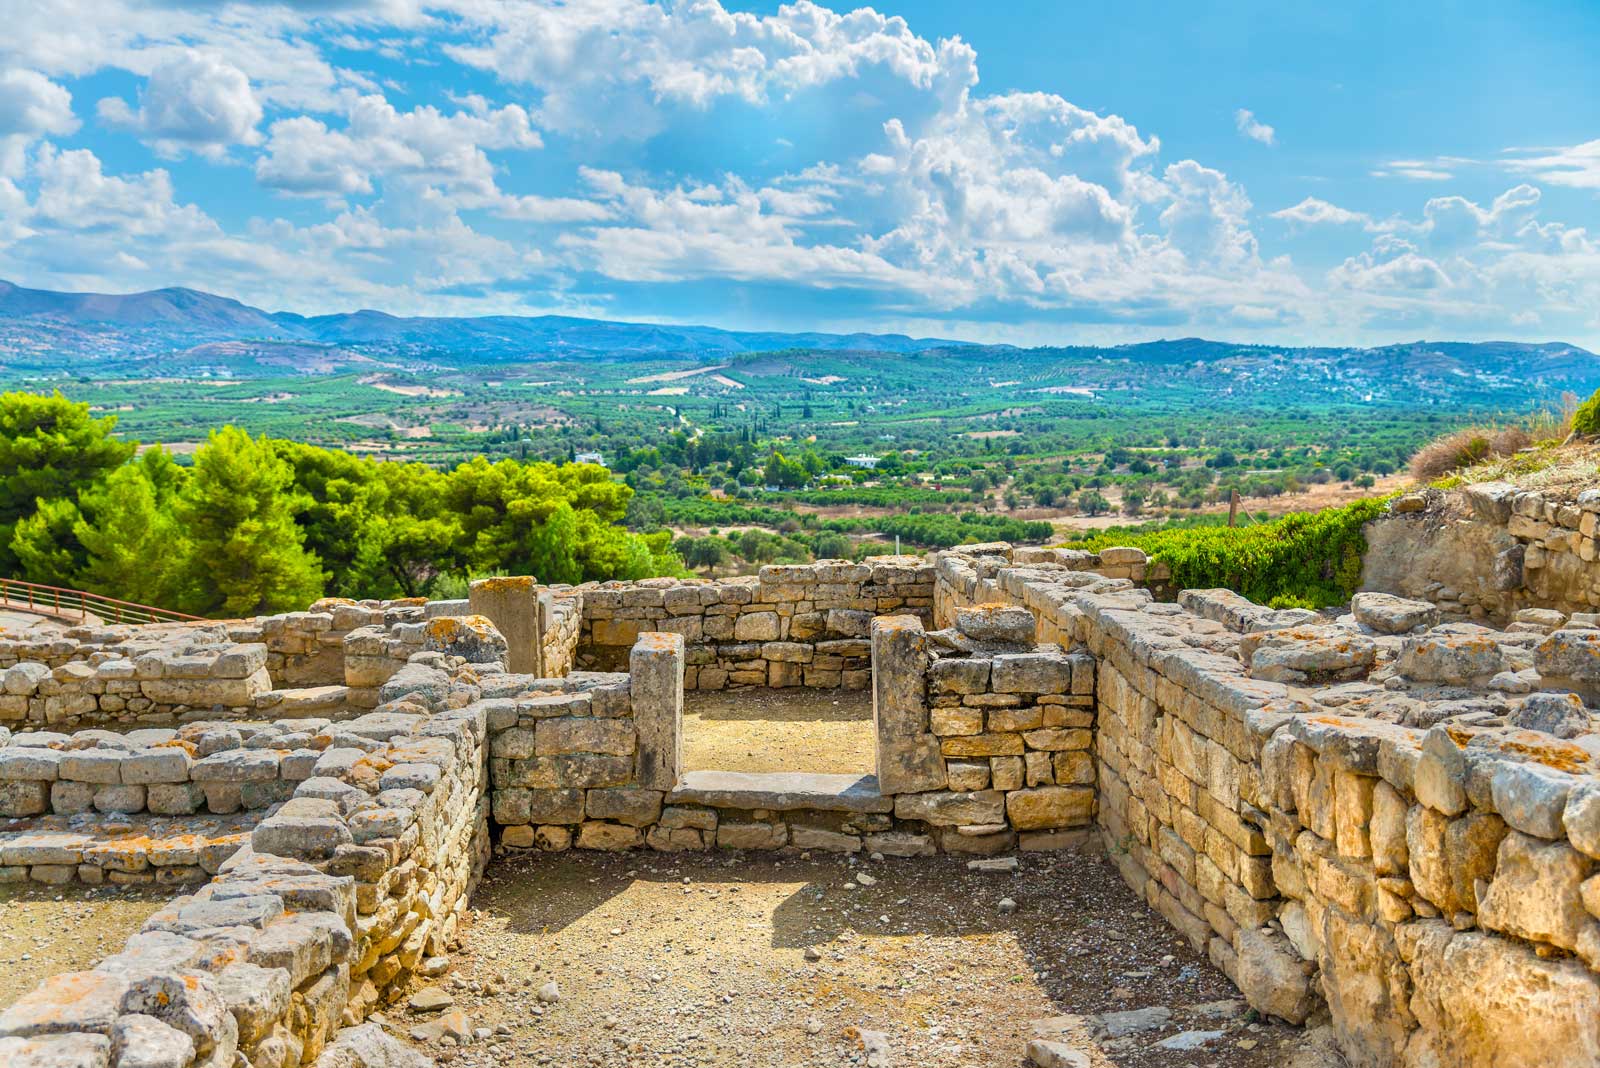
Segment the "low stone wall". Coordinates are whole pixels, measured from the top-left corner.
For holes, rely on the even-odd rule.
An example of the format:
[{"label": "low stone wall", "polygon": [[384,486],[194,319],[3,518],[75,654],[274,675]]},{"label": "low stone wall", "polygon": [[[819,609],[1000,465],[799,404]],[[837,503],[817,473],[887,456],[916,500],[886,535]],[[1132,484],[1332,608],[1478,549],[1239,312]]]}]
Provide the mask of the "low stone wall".
[{"label": "low stone wall", "polygon": [[[488,854],[487,694],[520,688],[498,663],[470,665],[447,650],[423,650],[381,687],[379,710],[323,725],[306,745],[289,750],[234,748],[213,755],[252,764],[271,756],[281,777],[284,763],[303,753],[305,765],[289,799],[268,809],[252,829],[225,837],[195,834],[217,818],[126,823],[105,842],[59,815],[24,821],[26,830],[0,830],[0,873],[57,882],[95,870],[109,881],[181,881],[198,871],[213,876],[199,891],[163,907],[118,953],[88,971],[55,976],[0,1014],[0,1063],[98,1066],[124,1064],[278,1066],[316,1063],[327,1068],[405,1063],[393,1042],[371,1028],[336,1034],[403,989],[418,969],[436,974]],[[85,754],[124,777],[144,756],[96,749],[60,750],[59,763]],[[450,628],[456,650],[481,648],[487,636],[475,623]],[[187,863],[159,863],[153,853],[188,848]],[[281,724],[280,743],[305,724]],[[189,764],[191,778],[210,755]]]},{"label": "low stone wall", "polygon": [[180,816],[203,812],[222,814],[267,808],[290,797],[297,783],[313,776],[324,762],[323,748],[339,740],[344,731],[325,720],[294,720],[265,725],[236,725],[225,722],[198,722],[176,729],[145,729],[122,734],[90,729],[69,735],[45,731],[18,733],[0,742],[0,816],[73,815],[89,812]]},{"label": "low stone wall", "polygon": [[[18,660],[0,675],[0,723],[46,726],[100,723],[171,723],[192,711],[233,710],[237,715],[254,709],[257,699],[272,689],[266,645],[203,640],[141,651],[131,647],[80,644],[52,668],[49,661]],[[15,647],[26,643],[1,643]]]},{"label": "low stone wall", "polygon": [[970,559],[940,562],[940,604],[954,606],[970,596],[995,597],[1030,607],[1043,637],[1084,641],[1097,662],[1097,816],[1109,854],[1129,884],[1236,982],[1256,1010],[1298,1023],[1325,1009],[1353,1066],[1592,1066],[1600,1056],[1600,778],[1598,721],[1581,703],[1600,694],[1600,631],[1557,618],[1513,634],[1438,623],[1429,605],[1366,600],[1340,622],[1274,614],[1224,591],[1190,591],[1179,606],[1059,567],[995,565],[986,574]]},{"label": "low stone wall", "polygon": [[1572,495],[1548,495],[1503,483],[1483,483],[1447,492],[1397,498],[1388,516],[1367,524],[1362,588],[1432,601],[1446,618],[1505,623],[1523,609],[1553,609],[1568,614],[1600,610],[1600,488]]},{"label": "low stone wall", "polygon": [[742,686],[866,689],[870,682],[870,625],[874,615],[911,614],[932,621],[933,570],[919,558],[886,556],[855,563],[836,561],[763,567],[756,577],[713,581],[663,579],[581,586],[582,626],[576,664],[590,670],[621,670],[641,632],[668,632],[683,635],[687,646],[686,688],[714,690]]},{"label": "low stone wall", "polygon": [[644,632],[631,650],[629,674],[586,673],[525,683],[532,689],[490,713],[493,812],[503,846],[559,851],[571,847],[605,849],[792,848],[918,854],[939,851],[992,854],[1016,847],[1044,849],[1082,845],[1093,811],[1091,741],[1094,665],[1086,654],[1033,645],[1027,613],[972,611],[953,630],[928,634],[916,616],[880,616],[871,625],[878,772],[875,776],[682,772],[680,755],[686,644],[678,633]]}]

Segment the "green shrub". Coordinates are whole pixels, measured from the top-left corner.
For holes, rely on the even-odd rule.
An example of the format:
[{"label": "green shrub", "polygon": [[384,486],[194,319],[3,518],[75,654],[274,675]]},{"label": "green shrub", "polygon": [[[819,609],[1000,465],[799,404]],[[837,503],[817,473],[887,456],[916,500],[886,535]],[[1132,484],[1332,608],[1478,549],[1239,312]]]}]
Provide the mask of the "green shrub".
[{"label": "green shrub", "polygon": [[1586,436],[1600,434],[1600,389],[1576,409],[1572,422],[1572,429],[1575,433]]},{"label": "green shrub", "polygon": [[1361,527],[1382,512],[1386,498],[1375,498],[1316,513],[1292,513],[1273,521],[1233,528],[1212,526],[1162,530],[1141,534],[1097,534],[1071,547],[1095,550],[1113,545],[1131,545],[1144,549],[1152,559],[1168,565],[1178,588],[1230,588],[1258,603],[1275,606],[1316,608],[1346,603],[1359,585],[1362,557],[1367,545]]}]

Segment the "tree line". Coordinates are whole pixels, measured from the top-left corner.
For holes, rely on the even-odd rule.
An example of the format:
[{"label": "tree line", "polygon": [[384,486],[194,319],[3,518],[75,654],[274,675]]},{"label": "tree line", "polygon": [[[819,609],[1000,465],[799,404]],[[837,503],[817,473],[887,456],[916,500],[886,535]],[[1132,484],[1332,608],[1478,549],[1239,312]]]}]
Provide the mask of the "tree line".
[{"label": "tree line", "polygon": [[115,416],[98,417],[60,394],[0,393],[0,574],[218,618],[299,609],[321,596],[386,597],[458,593],[468,575],[531,574],[548,583],[682,573],[667,531],[635,534],[620,526],[634,492],[598,466],[476,458],[445,472],[422,464],[378,461],[331,449],[251,435],[231,425],[212,431],[187,465],[158,445],[145,449],[114,436]]}]

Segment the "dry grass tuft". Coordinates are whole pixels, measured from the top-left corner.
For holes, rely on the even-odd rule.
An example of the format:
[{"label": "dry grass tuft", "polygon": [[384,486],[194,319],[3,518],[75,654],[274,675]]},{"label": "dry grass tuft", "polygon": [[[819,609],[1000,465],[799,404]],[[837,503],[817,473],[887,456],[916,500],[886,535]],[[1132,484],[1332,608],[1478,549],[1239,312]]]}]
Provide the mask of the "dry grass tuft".
[{"label": "dry grass tuft", "polygon": [[1413,456],[1410,462],[1411,475],[1418,483],[1430,483],[1453,473],[1515,455],[1524,450],[1558,444],[1570,436],[1578,399],[1573,393],[1563,393],[1560,410],[1547,409],[1536,412],[1517,423],[1494,427],[1472,427],[1452,432],[1426,445]]}]

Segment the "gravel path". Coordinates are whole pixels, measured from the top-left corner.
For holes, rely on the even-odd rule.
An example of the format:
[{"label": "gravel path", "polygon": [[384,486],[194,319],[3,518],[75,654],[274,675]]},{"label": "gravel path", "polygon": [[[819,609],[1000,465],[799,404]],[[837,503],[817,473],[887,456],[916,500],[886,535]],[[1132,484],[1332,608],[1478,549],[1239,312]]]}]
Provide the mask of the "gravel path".
[{"label": "gravel path", "polygon": [[140,928],[146,918],[183,891],[171,888],[53,886],[25,883],[0,885],[0,1007],[8,1005],[50,975],[88,968],[102,958],[120,950],[126,939]]},{"label": "gravel path", "polygon": [[[569,854],[499,857],[476,894],[474,915],[452,972],[424,988],[425,997],[451,1002],[442,1012],[393,1007],[384,1022],[445,1062],[464,1066],[517,1065],[770,1068],[880,1064],[911,1068],[1019,1067],[1038,1021],[1089,1056],[1093,1068],[1210,1065],[1246,1068],[1323,1065],[1324,1060],[1294,1061],[1304,1041],[1296,1029],[1254,1021],[1228,982],[1130,894],[1104,859],[1074,855],[1023,855],[1019,874],[970,872],[958,856],[850,862],[834,855]],[[1147,1028],[1112,1037],[1093,1014],[1140,1009]],[[1192,1031],[1219,1032],[1195,1049],[1163,1049],[1161,1041]]]},{"label": "gravel path", "polygon": [[721,770],[759,773],[793,771],[844,774],[871,774],[875,767],[875,742],[870,691],[747,688],[738,690],[686,692],[683,722],[685,769],[690,770]]}]

